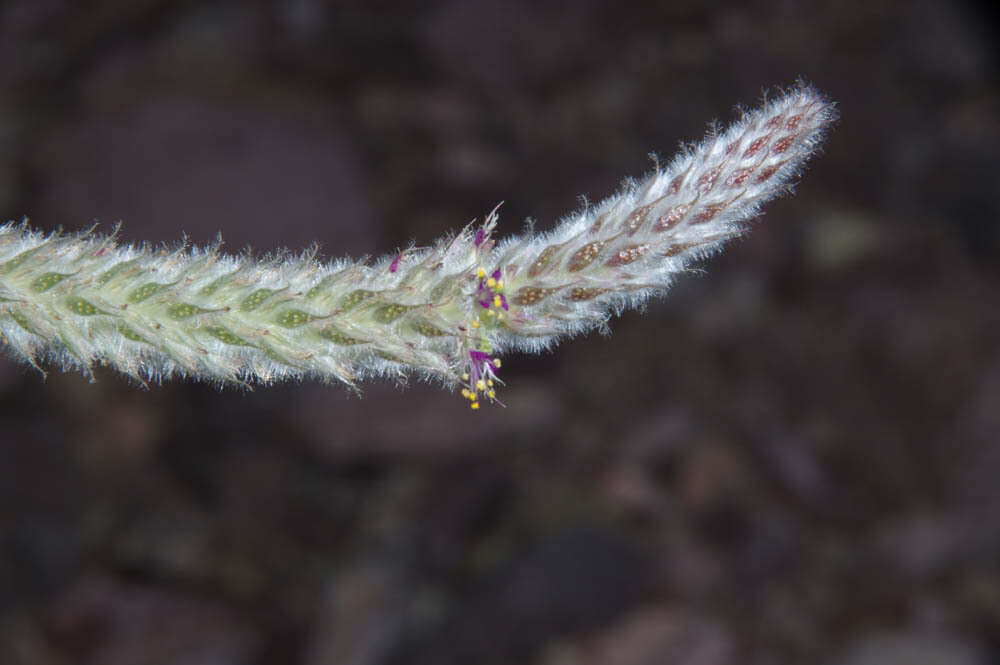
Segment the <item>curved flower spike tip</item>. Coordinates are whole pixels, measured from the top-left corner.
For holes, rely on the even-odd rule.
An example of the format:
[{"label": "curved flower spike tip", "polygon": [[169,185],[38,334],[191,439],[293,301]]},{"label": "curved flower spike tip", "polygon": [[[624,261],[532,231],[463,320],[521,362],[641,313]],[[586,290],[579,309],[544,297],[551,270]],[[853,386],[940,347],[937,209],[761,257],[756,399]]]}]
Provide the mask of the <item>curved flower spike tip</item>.
[{"label": "curved flower spike tip", "polygon": [[215,247],[154,248],[119,244],[114,237],[92,232],[42,234],[23,223],[0,226],[0,341],[14,355],[40,370],[46,363],[90,373],[94,364],[107,364],[143,383],[181,375],[220,384],[267,384],[278,380],[308,378],[354,386],[357,380],[376,375],[404,376],[415,372],[458,388],[474,410],[484,401],[497,402],[501,354],[512,349],[539,351],[564,335],[580,334],[603,324],[609,316],[664,292],[690,262],[717,251],[725,241],[740,235],[765,202],[788,191],[837,115],[833,104],[802,83],[747,114],[725,132],[717,132],[608,199],[566,217],[549,233],[494,239],[498,211],[427,248],[410,248],[370,264],[343,260],[321,263],[310,253],[263,258],[224,255]]}]

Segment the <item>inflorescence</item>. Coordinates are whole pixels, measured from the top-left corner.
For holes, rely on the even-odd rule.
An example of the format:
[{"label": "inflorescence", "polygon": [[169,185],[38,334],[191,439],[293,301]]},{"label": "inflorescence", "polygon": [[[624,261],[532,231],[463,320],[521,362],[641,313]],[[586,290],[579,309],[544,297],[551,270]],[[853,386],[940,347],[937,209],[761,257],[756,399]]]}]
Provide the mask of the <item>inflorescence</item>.
[{"label": "inflorescence", "polygon": [[413,373],[458,387],[472,409],[498,401],[500,355],[512,348],[538,352],[560,338],[604,326],[609,316],[662,293],[690,262],[717,251],[725,241],[740,234],[766,201],[787,192],[835,118],[834,106],[802,83],[742,118],[723,133],[714,132],[641,180],[627,182],[618,194],[566,217],[550,232],[495,241],[496,209],[477,227],[469,226],[427,248],[411,248],[371,263],[348,261],[318,262],[311,253],[262,257],[224,255],[218,248],[120,246],[114,237],[92,232],[41,234],[24,223],[0,226],[0,343],[14,355],[42,371],[42,364],[52,363],[90,375],[93,365],[107,364],[145,384],[178,375],[224,384],[265,384],[288,378],[339,381],[353,388],[360,379],[380,375],[403,379]]}]

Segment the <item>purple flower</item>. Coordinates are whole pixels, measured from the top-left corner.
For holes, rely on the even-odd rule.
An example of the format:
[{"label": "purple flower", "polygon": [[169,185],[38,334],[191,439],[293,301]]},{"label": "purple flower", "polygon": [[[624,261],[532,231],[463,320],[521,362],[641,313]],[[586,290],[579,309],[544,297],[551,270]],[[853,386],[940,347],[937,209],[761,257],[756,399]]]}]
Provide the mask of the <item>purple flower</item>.
[{"label": "purple flower", "polygon": [[483,375],[483,367],[491,361],[490,354],[480,351],[470,350],[470,368],[469,372],[471,379],[471,383],[474,387]]}]

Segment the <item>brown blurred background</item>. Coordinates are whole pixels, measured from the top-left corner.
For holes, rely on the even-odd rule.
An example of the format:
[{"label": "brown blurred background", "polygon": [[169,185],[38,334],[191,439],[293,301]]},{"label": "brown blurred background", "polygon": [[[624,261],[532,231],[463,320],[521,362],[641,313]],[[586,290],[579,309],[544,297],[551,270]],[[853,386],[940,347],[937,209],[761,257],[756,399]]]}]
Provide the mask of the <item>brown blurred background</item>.
[{"label": "brown blurred background", "polygon": [[756,105],[763,91],[804,77],[839,102],[842,119],[792,198],[773,203],[750,234],[681,282],[668,298],[614,322],[614,336],[571,340],[550,354],[506,358],[506,407],[472,414],[461,398],[432,386],[370,384],[361,400],[337,388],[291,384],[244,393],[179,382],[143,390],[106,371],[92,385],[76,374],[39,374],[0,358],[0,664],[689,665],[820,663],[835,665],[981,665],[1000,662],[1000,131],[996,15],[980,5],[955,2],[537,2],[528,0],[167,2],[160,0],[8,0],[0,6],[0,217],[71,229],[122,220],[125,240],[209,242],[221,231],[231,251],[320,244],[325,256],[377,254],[435,238],[502,204],[502,229],[517,233],[528,215],[545,229],[586,195],[595,201],[651,167],[650,150],[669,158],[680,141],[701,138],[710,119],[732,120],[734,104]]}]

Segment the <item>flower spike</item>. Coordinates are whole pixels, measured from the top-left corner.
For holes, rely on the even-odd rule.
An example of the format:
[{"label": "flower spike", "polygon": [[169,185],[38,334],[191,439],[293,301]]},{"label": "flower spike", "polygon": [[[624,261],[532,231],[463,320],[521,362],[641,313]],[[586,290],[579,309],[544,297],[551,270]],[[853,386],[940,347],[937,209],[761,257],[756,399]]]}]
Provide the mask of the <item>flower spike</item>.
[{"label": "flower spike", "polygon": [[143,383],[184,375],[220,384],[265,384],[280,380],[311,378],[354,386],[360,378],[418,373],[459,388],[474,410],[484,401],[498,402],[500,355],[512,349],[539,351],[562,336],[582,333],[605,323],[610,312],[620,312],[664,291],[692,261],[718,251],[725,241],[741,234],[766,201],[788,192],[836,117],[835,107],[803,83],[744,116],[725,132],[715,133],[612,197],[564,218],[551,232],[494,240],[497,208],[482,222],[424,248],[411,247],[371,263],[343,260],[321,263],[310,253],[259,258],[221,254],[218,248],[158,248],[118,244],[115,238],[88,231],[42,235],[25,223],[0,225],[0,345],[37,369],[47,362],[90,373],[94,364],[108,364]]}]

